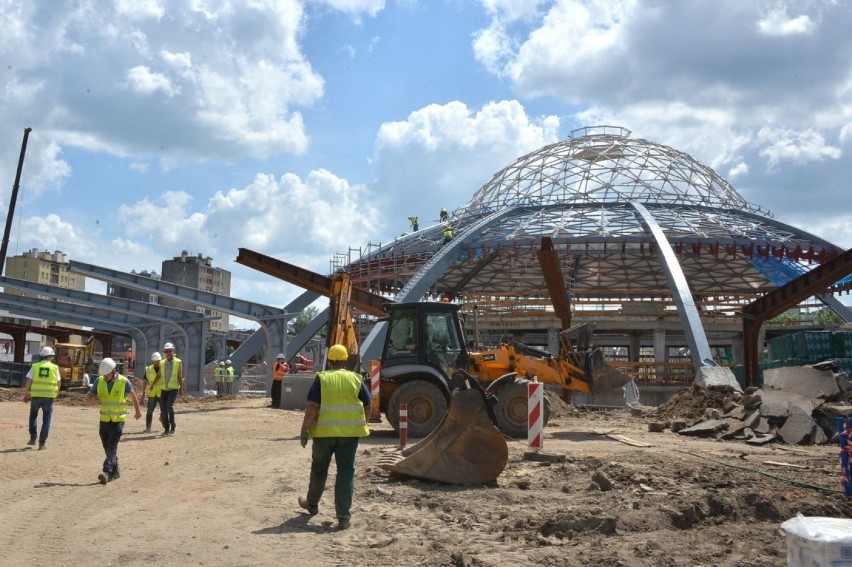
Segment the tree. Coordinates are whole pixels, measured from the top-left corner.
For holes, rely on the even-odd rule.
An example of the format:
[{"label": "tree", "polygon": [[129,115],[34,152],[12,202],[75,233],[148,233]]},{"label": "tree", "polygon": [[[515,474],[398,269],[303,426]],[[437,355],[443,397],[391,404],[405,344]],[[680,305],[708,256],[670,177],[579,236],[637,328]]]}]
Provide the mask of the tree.
[{"label": "tree", "polygon": [[312,319],[316,317],[319,309],[315,306],[309,306],[298,315],[288,322],[287,329],[288,334],[294,335],[297,334],[307,326]]},{"label": "tree", "polygon": [[814,313],[813,319],[815,323],[821,326],[835,326],[843,323],[843,319],[827,306]]},{"label": "tree", "polygon": [[789,311],[777,316],[768,321],[768,323],[777,325],[786,326],[790,326],[795,325],[801,322],[801,318],[799,314],[791,311]]}]

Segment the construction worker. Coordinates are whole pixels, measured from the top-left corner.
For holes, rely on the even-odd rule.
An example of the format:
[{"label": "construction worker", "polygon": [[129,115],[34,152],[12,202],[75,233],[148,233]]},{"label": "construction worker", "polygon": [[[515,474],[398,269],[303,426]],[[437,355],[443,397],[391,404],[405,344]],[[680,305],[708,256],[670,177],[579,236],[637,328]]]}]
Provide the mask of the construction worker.
[{"label": "construction worker", "polygon": [[336,343],[328,350],[328,370],[317,373],[307,397],[308,401],[301,430],[300,441],[303,448],[307,445],[309,437],[313,437],[311,470],[307,497],[298,497],[298,505],[312,515],[317,514],[319,502],[324,491],[331,460],[334,456],[337,470],[334,492],[334,503],[339,529],[346,529],[350,526],[352,497],[354,490],[355,456],[360,438],[370,435],[367,425],[371,402],[371,396],[360,375],[345,369],[349,354],[345,346]]},{"label": "construction worker", "polygon": [[46,346],[40,350],[41,360],[33,364],[26,376],[23,401],[30,402],[29,423],[29,446],[34,446],[36,442],[38,413],[40,409],[42,413],[42,426],[38,441],[39,450],[44,449],[49,433],[51,423],[54,400],[57,398],[61,383],[61,379],[58,366],[53,362],[55,353],[52,347]]},{"label": "construction worker", "polygon": [[443,234],[444,238],[443,243],[445,244],[451,241],[453,237],[453,232],[450,226],[446,224],[445,229]]},{"label": "construction worker", "polygon": [[226,374],[226,391],[227,395],[234,395],[234,387],[235,371],[232,365],[232,361],[229,359],[225,361],[226,367],[225,366]]},{"label": "construction worker", "polygon": [[408,216],[408,220],[410,221],[411,227],[412,232],[417,232],[419,229],[419,221],[417,216]]},{"label": "construction worker", "polygon": [[94,403],[100,402],[100,418],[99,433],[105,454],[105,458],[101,473],[97,476],[101,484],[120,478],[120,471],[117,451],[127,414],[127,397],[131,399],[135,412],[135,419],[141,419],[141,412],[137,397],[133,389],[131,381],[117,372],[115,361],[111,358],[104,358],[99,364],[99,374],[89,391],[89,399]]},{"label": "construction worker", "polygon": [[281,404],[281,390],[283,377],[289,372],[289,366],[286,361],[286,357],[284,353],[279,353],[274,364],[272,369],[273,377],[271,388],[271,407],[275,408],[279,408]]},{"label": "construction worker", "polygon": [[446,208],[441,208],[440,211],[440,216],[439,218],[440,222],[444,223],[448,221],[448,212]]},{"label": "construction worker", "polygon": [[184,386],[182,374],[182,367],[181,360],[174,355],[175,348],[172,342],[168,342],[164,344],[163,351],[165,358],[161,363],[163,375],[163,383],[160,401],[160,406],[164,431],[162,435],[170,435],[175,433],[175,423],[174,404],[178,396],[184,394]]},{"label": "construction worker", "polygon": [[[146,415],[146,424],[145,433],[151,433],[151,429],[154,410],[159,404],[159,400],[162,393],[163,380],[162,379],[161,364],[162,356],[158,351],[151,354],[151,364],[145,367],[143,378],[145,385],[143,392],[143,401],[147,396]],[[162,423],[162,412],[160,422]]]},{"label": "construction worker", "polygon": [[226,370],[224,361],[220,361],[217,366],[214,370],[214,374],[216,385],[216,395],[223,395],[225,386],[224,385]]}]

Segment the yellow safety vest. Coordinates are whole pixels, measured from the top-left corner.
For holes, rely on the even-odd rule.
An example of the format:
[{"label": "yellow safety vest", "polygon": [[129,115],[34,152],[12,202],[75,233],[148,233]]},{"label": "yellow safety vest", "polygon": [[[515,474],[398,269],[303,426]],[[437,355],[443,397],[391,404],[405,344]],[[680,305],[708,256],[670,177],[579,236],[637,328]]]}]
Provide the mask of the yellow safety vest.
[{"label": "yellow safety vest", "polygon": [[230,366],[226,368],[227,376],[227,382],[231,383],[234,381],[235,373],[234,368]]},{"label": "yellow safety vest", "polygon": [[[164,380],[162,374],[163,373],[162,364],[161,365],[158,372],[152,363],[151,365],[146,366],[145,371],[145,378],[147,383],[146,392],[147,396],[153,398],[160,397],[162,390]],[[153,383],[157,380],[156,384]],[[159,381],[157,379],[159,375]]]},{"label": "yellow safety vest", "polygon": [[102,376],[99,377],[97,387],[97,395],[101,402],[100,409],[100,422],[125,422],[127,413],[126,391],[127,378],[119,374],[114,380],[113,385],[110,391],[107,386],[107,380]]},{"label": "yellow safety vest", "polygon": [[57,398],[59,389],[59,370],[57,365],[47,360],[43,360],[33,364],[32,369],[32,382],[30,392],[31,397],[36,398],[49,398],[53,399]]},{"label": "yellow safety vest", "polygon": [[364,406],[358,396],[361,388],[362,380],[361,376],[348,370],[334,370],[317,373],[321,388],[321,404],[315,425],[311,427],[310,433],[314,437],[367,437],[369,433],[364,413]]},{"label": "yellow safety vest", "polygon": [[224,372],[225,372],[224,368],[217,366],[214,370],[215,381],[218,382],[223,382],[224,380]]},{"label": "yellow safety vest", "polygon": [[[162,388],[164,390],[172,390],[181,388],[177,378],[180,372],[181,360],[175,356],[172,361],[172,371]],[[165,374],[166,359],[161,362],[161,371]],[[165,375],[163,380],[166,380]]]}]

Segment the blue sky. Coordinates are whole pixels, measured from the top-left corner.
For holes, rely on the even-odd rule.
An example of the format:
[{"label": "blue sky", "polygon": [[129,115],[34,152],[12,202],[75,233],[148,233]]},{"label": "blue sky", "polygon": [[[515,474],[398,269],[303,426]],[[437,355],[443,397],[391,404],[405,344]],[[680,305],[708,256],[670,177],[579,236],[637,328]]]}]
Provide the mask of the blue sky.
[{"label": "blue sky", "polygon": [[233,272],[232,296],[277,306],[284,306],[299,290],[232,262],[242,246],[326,273],[334,253],[389,240],[407,229],[406,216],[417,213],[424,225],[437,218],[439,207],[460,207],[495,172],[524,154],[565,137],[576,127],[604,124],[624,126],[639,137],[670,145],[717,169],[748,200],[770,209],[777,217],[845,247],[852,246],[852,201],[849,178],[852,162],[852,12],[847,1],[633,0],[606,1],[478,0],[84,0],[63,2],[0,0],[0,109],[2,208],[5,219],[24,126],[33,127],[8,252],[15,255],[32,248],[64,251],[70,258],[127,271],[160,270],[161,261],[186,251],[212,257],[215,265]]}]

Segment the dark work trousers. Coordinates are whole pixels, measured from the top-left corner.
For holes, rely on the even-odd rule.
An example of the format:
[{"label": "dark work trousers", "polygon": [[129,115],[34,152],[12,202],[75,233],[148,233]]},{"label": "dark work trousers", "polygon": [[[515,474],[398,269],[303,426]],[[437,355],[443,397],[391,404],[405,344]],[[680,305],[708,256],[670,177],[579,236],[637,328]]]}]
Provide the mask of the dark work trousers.
[{"label": "dark work trousers", "polygon": [[43,445],[47,440],[51,423],[54,398],[41,398],[35,397],[30,399],[29,426],[29,430],[30,438],[35,439],[37,432],[37,421],[39,408],[42,412],[42,426],[39,438],[39,444]]},{"label": "dark work trousers", "polygon": [[273,380],[271,387],[271,404],[273,408],[280,408],[281,398],[282,380]]},{"label": "dark work trousers", "polygon": [[119,463],[117,453],[118,445],[123,432],[124,422],[100,422],[99,433],[105,453],[105,459],[103,465],[103,472],[111,477],[119,473]]},{"label": "dark work trousers", "polygon": [[174,433],[175,429],[175,425],[174,404],[177,398],[179,391],[177,388],[172,390],[162,390],[160,400],[160,406],[163,426],[166,432]]},{"label": "dark work trousers", "polygon": [[332,455],[335,460],[337,472],[334,490],[334,502],[337,519],[350,519],[351,515],[350,511],[354,489],[355,458],[359,441],[359,437],[314,437],[312,441],[312,460],[309,485],[307,496],[307,501],[310,506],[317,506],[324,491]]},{"label": "dark work trousers", "polygon": [[159,404],[160,398],[155,396],[148,396],[147,400],[146,415],[146,430],[150,430],[152,425],[152,421],[153,415],[155,409]]}]

